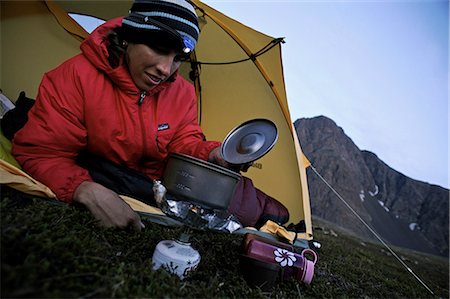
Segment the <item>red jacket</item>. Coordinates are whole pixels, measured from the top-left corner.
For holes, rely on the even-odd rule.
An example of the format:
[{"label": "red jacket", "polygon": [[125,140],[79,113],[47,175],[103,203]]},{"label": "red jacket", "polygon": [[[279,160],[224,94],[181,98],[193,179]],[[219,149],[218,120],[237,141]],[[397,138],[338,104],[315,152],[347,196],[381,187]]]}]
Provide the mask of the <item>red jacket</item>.
[{"label": "red jacket", "polygon": [[75,162],[78,152],[85,149],[94,154],[102,156],[114,162],[142,172],[152,179],[161,177],[164,169],[167,156],[171,152],[183,153],[206,160],[211,150],[221,144],[218,142],[206,141],[197,120],[196,96],[193,86],[180,76],[176,76],[173,82],[165,82],[146,93],[143,103],[139,106],[138,102],[142,93],[135,85],[125,65],[112,69],[107,60],[107,52],[104,41],[110,29],[121,25],[121,17],[107,22],[92,33],[81,45],[82,53],[70,59],[44,75],[34,106],[30,112],[28,123],[14,136],[12,152],[27,173],[51,188],[62,201],[71,202],[75,190],[82,181],[93,181],[87,170],[78,166]]}]

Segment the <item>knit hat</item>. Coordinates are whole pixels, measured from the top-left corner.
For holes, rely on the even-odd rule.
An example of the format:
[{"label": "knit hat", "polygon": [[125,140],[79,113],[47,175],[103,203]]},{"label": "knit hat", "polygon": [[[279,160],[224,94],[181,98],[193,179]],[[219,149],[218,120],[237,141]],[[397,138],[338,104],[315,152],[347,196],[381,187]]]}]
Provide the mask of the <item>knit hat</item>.
[{"label": "knit hat", "polygon": [[194,7],[187,0],[135,0],[129,12],[129,15],[124,18],[122,22],[122,30],[126,38],[130,38],[133,43],[133,39],[143,43],[147,40],[151,43],[150,39],[154,38],[154,33],[160,35],[164,35],[176,42],[182,52],[187,53],[191,52],[194,48],[198,39],[199,33],[199,29],[197,17]]}]

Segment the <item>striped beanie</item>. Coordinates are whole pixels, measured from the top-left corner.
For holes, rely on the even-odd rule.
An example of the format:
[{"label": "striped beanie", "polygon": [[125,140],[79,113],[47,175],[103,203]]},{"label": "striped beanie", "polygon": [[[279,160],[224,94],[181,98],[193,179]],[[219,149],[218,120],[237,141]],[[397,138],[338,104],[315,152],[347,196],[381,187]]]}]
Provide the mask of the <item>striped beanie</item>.
[{"label": "striped beanie", "polygon": [[124,18],[122,22],[122,30],[124,34],[131,42],[136,41],[145,43],[146,38],[150,39],[153,35],[148,33],[156,33],[170,38],[178,43],[181,51],[185,53],[191,52],[194,48],[197,42],[199,34],[199,29],[197,16],[194,8],[187,0],[135,0],[129,12],[129,15]]}]

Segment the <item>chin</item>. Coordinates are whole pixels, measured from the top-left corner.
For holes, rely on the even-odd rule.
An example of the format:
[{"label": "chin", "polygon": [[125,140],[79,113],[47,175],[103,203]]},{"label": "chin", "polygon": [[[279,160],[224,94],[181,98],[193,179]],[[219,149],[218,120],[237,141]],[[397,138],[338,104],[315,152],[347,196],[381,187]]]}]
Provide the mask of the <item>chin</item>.
[{"label": "chin", "polygon": [[155,86],[156,88],[156,85],[142,84],[138,85],[136,85],[140,91],[148,91],[154,88]]}]

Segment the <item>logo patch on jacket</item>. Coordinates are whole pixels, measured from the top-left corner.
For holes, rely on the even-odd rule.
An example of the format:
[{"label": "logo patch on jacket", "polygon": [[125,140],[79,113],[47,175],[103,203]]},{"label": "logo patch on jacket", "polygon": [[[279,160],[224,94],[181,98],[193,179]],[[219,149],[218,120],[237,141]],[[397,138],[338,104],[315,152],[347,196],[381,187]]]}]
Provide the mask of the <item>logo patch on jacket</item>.
[{"label": "logo patch on jacket", "polygon": [[159,124],[158,127],[158,131],[161,131],[166,130],[170,128],[168,123],[163,123],[165,124]]}]

